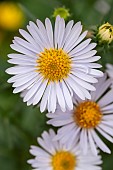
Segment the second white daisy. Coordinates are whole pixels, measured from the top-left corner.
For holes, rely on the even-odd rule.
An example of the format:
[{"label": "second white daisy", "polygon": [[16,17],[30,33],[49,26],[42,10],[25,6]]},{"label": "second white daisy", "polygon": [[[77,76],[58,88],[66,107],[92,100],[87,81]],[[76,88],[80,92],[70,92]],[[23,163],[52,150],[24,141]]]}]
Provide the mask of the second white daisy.
[{"label": "second white daisy", "polygon": [[60,139],[62,143],[68,142],[71,146],[72,143],[78,143],[80,144],[80,148],[82,149],[84,154],[86,154],[88,150],[88,146],[90,146],[93,153],[97,155],[97,151],[96,146],[98,146],[101,150],[105,152],[110,153],[109,149],[100,138],[97,133],[99,133],[104,137],[111,142],[113,142],[113,89],[108,90],[111,84],[111,80],[110,79],[106,80],[106,75],[102,78],[100,78],[99,82],[95,85],[96,89],[96,91],[95,92],[91,92],[91,100],[87,100],[83,101],[81,100],[76,98],[75,103],[75,108],[71,111],[62,112],[59,108],[54,114],[50,113],[47,114],[47,117],[52,118],[47,123],[58,127],[62,126],[63,127],[59,128],[57,136],[54,138],[59,139]]}]

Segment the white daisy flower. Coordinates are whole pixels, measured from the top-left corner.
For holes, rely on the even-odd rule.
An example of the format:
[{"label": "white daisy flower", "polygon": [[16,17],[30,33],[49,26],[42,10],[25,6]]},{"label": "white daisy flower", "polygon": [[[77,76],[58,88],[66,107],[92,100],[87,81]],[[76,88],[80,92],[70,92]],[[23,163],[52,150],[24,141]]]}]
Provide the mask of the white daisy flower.
[{"label": "white daisy flower", "polygon": [[55,112],[57,102],[63,111],[65,111],[67,106],[69,110],[73,109],[72,97],[75,92],[82,100],[84,100],[91,97],[88,90],[94,91],[95,87],[90,84],[98,82],[95,77],[103,76],[103,73],[96,68],[101,68],[101,65],[94,62],[100,59],[100,56],[95,56],[97,51],[92,49],[94,49],[96,45],[95,43],[90,43],[92,39],[88,39],[82,42],[81,42],[85,37],[87,33],[87,30],[81,34],[82,30],[81,22],[77,22],[74,26],[74,21],[70,21],[65,27],[65,23],[64,19],[59,17],[56,18],[54,32],[50,21],[47,17],[44,24],[39,20],[37,18],[36,24],[30,21],[27,27],[28,32],[21,29],[19,30],[20,34],[25,38],[14,37],[13,43],[11,46],[11,48],[20,53],[17,54],[13,53],[8,55],[9,59],[8,62],[17,65],[6,70],[7,74],[15,75],[7,81],[13,84],[14,89],[13,93],[16,93],[25,91],[23,101],[28,103],[26,105],[36,104],[40,103],[40,109],[42,113],[46,108],[50,112]]},{"label": "white daisy flower", "polygon": [[99,166],[102,162],[101,159],[101,156],[97,155],[97,156],[92,155],[92,153],[89,148],[88,154],[85,157],[82,153],[77,145],[71,146],[66,145],[68,144],[61,144],[61,142],[59,141],[53,141],[54,136],[55,138],[55,133],[52,129],[48,131],[50,132],[49,133],[45,131],[43,132],[42,137],[37,139],[39,144],[42,147],[35,146],[31,146],[30,153],[35,156],[35,158],[30,160],[28,160],[28,163],[32,165],[32,167],[36,170],[99,170],[103,169]]},{"label": "white daisy flower", "polygon": [[107,153],[111,153],[110,150],[104,143],[98,135],[98,133],[100,134],[108,140],[113,143],[113,89],[109,89],[109,88],[111,84],[111,80],[110,79],[106,79],[106,74],[104,77],[99,79],[99,82],[94,86],[96,87],[96,91],[95,92],[91,92],[91,100],[87,100],[83,101],[79,99],[75,99],[75,106],[73,110],[74,111],[69,111],[63,112],[58,108],[54,114],[52,113],[48,113],[46,117],[51,118],[47,123],[57,127],[61,127],[58,129],[58,133],[56,136],[54,140],[56,139],[60,139],[62,143],[68,142],[71,146],[72,143],[77,143],[79,142],[80,147],[83,151],[84,154],[86,154],[88,150],[88,146],[90,146],[92,151],[96,156],[97,152],[96,146],[97,146],[103,151]]}]

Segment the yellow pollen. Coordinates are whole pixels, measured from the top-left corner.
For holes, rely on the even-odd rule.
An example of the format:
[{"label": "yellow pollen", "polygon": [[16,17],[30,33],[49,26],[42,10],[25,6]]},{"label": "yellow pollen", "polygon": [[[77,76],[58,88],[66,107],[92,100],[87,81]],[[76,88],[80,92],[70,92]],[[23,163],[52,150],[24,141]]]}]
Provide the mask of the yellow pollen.
[{"label": "yellow pollen", "polygon": [[78,125],[79,126],[83,128],[94,128],[100,123],[102,118],[102,114],[100,108],[97,103],[96,103],[92,101],[86,101],[84,102],[79,104],[74,113],[74,119],[75,121]]},{"label": "yellow pollen", "polygon": [[53,82],[58,81],[62,81],[62,79],[67,77],[70,72],[71,68],[71,60],[68,54],[61,49],[45,49],[44,51],[40,53],[39,58],[37,60],[37,71],[41,73],[44,78],[45,79]]},{"label": "yellow pollen", "polygon": [[52,169],[55,170],[74,170],[76,166],[76,157],[71,153],[67,151],[59,151],[61,152],[57,152],[52,158]]}]

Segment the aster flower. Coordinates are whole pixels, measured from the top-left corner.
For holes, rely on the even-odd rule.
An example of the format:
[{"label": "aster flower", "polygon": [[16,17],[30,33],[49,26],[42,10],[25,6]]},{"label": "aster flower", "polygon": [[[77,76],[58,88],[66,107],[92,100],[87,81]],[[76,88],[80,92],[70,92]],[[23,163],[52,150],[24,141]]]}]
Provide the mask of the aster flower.
[{"label": "aster flower", "polygon": [[111,80],[110,79],[106,79],[106,75],[103,76],[105,77],[100,78],[98,83],[94,86],[96,87],[96,92],[91,92],[91,100],[87,100],[83,101],[79,99],[76,98],[74,102],[75,102],[75,105],[73,111],[69,111],[63,112],[58,108],[54,114],[52,113],[48,113],[46,117],[51,118],[47,123],[59,127],[58,132],[54,140],[56,139],[60,139],[62,143],[68,142],[70,145],[75,142],[75,144],[79,142],[80,147],[85,155],[88,151],[88,146],[90,146],[92,151],[96,156],[97,152],[96,148],[98,147],[103,151],[110,154],[110,150],[98,135],[98,133],[102,135],[104,137],[109,141],[113,143],[113,89],[109,89],[109,88],[111,84]]},{"label": "aster flower", "polygon": [[103,169],[99,166],[102,162],[101,159],[101,156],[97,155],[97,156],[92,155],[92,154],[89,148],[88,155],[84,156],[77,145],[70,146],[69,147],[67,142],[67,144],[63,144],[59,142],[61,141],[53,141],[53,139],[55,136],[55,132],[51,129],[50,128],[49,133],[45,131],[43,132],[42,137],[37,139],[39,144],[42,147],[35,146],[31,146],[30,153],[35,156],[35,158],[27,161],[29,162],[27,163],[31,164],[34,169],[39,170],[75,170],[73,169],[80,170],[99,170]]},{"label": "aster flower", "polygon": [[83,100],[86,98],[90,99],[90,95],[88,90],[94,91],[95,87],[90,84],[98,82],[97,81],[96,77],[103,76],[103,73],[96,69],[101,67],[101,65],[94,62],[100,59],[100,56],[95,56],[97,50],[93,50],[96,45],[95,43],[90,43],[91,39],[88,39],[80,43],[85,37],[87,33],[87,30],[81,34],[82,26],[80,22],[79,22],[74,25],[73,21],[67,22],[69,23],[65,26],[64,19],[57,16],[55,24],[54,34],[53,32],[52,25],[49,19],[47,17],[45,21],[45,27],[40,20],[37,19],[37,24],[30,21],[28,27],[27,25],[28,32],[21,29],[19,30],[21,35],[26,39],[24,40],[18,37],[15,37],[11,46],[12,50],[13,49],[20,53],[18,54],[13,53],[8,55],[9,59],[8,62],[17,65],[6,70],[7,74],[15,75],[7,81],[13,84],[14,89],[13,93],[24,92],[23,101],[28,103],[26,105],[36,105],[40,102],[40,109],[42,113],[46,108],[50,112],[54,112],[56,108],[56,104],[58,103],[63,111],[65,111],[67,106],[69,110],[73,109],[72,97],[74,93],[78,96]]}]

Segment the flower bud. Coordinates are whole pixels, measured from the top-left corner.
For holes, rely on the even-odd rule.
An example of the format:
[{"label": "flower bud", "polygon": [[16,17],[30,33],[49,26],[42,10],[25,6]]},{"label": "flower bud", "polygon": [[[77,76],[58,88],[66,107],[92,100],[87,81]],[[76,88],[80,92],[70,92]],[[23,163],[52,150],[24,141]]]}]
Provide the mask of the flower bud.
[{"label": "flower bud", "polygon": [[110,44],[113,40],[113,26],[107,22],[107,23],[104,24],[100,26],[98,32],[97,37],[100,44],[104,44],[105,43]]}]

